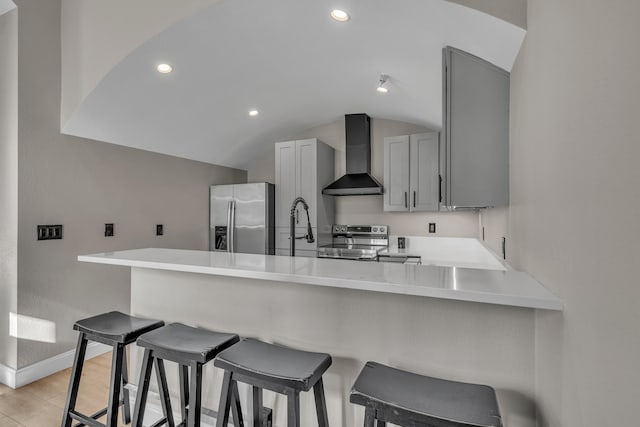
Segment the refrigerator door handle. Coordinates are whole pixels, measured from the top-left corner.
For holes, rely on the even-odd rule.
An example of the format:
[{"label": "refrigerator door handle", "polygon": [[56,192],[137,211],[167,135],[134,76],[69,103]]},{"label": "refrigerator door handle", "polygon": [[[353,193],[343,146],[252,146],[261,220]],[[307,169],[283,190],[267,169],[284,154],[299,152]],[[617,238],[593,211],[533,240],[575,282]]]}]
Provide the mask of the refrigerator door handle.
[{"label": "refrigerator door handle", "polygon": [[226,233],[226,246],[227,252],[232,252],[231,243],[232,232],[231,229],[231,219],[232,201],[229,201],[227,207],[227,212]]},{"label": "refrigerator door handle", "polygon": [[236,206],[235,201],[231,201],[230,204],[230,221],[229,225],[230,235],[229,239],[230,239],[228,243],[230,248],[230,252],[235,253],[235,210]]}]

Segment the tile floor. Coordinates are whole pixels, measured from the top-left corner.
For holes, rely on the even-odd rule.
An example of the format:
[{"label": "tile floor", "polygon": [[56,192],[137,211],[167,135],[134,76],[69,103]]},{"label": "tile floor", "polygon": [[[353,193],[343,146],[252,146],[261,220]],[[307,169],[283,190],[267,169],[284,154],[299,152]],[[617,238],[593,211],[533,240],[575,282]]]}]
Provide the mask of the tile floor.
[{"label": "tile floor", "polygon": [[[10,388],[0,384],[0,427],[12,427],[16,426],[33,427],[59,427],[60,425],[67,391],[70,368],[16,390]],[[89,414],[94,413],[107,406],[109,386],[109,376],[111,364],[111,352],[85,362],[76,409],[83,413]]]}]

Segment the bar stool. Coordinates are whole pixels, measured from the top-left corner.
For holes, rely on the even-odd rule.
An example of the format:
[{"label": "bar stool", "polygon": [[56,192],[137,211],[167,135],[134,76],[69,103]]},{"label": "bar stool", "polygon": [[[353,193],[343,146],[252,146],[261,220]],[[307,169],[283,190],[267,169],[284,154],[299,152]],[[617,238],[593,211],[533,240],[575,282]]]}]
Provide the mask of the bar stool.
[{"label": "bar stool", "polygon": [[366,407],[364,427],[372,427],[377,419],[377,427],[384,427],[387,422],[402,426],[414,426],[418,425],[444,427],[502,427],[501,418],[494,389],[485,385],[471,384],[424,376],[390,367],[374,362],[367,362],[353,386],[350,395],[350,402]]},{"label": "bar stool", "polygon": [[228,422],[231,392],[237,388],[237,381],[252,385],[253,407],[253,427],[263,427],[262,390],[267,389],[287,396],[287,426],[298,427],[300,423],[300,408],[299,395],[300,391],[308,392],[313,387],[319,427],[328,427],[328,419],[322,377],[332,362],[330,354],[307,352],[267,343],[253,339],[243,339],[241,342],[220,353],[214,361],[214,365],[225,370],[222,393],[220,401],[216,427],[226,427]]},{"label": "bar stool", "polygon": [[[74,419],[84,425],[95,427],[117,427],[118,413],[119,406],[123,406],[123,422],[127,425],[130,421],[129,395],[126,386],[128,379],[125,347],[135,341],[140,335],[162,326],[164,322],[133,317],[117,311],[114,311],[78,321],[74,326],[74,330],[79,330],[79,335],[62,422],[62,427],[70,427]],[[113,350],[108,407],[90,416],[79,413],[75,409],[88,340],[112,346]],[[106,425],[97,421],[101,416],[107,415]],[[123,399],[119,398],[122,392]]]},{"label": "bar stool", "polygon": [[[239,338],[237,334],[220,333],[192,327],[177,323],[173,323],[138,337],[137,345],[145,349],[140,375],[139,388],[134,411],[133,426],[142,427],[152,369],[155,365],[161,403],[163,410],[164,418],[156,422],[153,426],[159,426],[166,423],[170,427],[175,427],[166,379],[164,364],[165,359],[179,364],[179,377],[182,421],[179,426],[199,427],[201,422],[202,372],[203,365],[209,362],[221,351],[238,342]],[[242,427],[242,416],[240,410],[239,398],[237,388],[230,391],[235,401],[233,415],[238,427]],[[189,381],[188,372],[191,368],[191,378]]]}]

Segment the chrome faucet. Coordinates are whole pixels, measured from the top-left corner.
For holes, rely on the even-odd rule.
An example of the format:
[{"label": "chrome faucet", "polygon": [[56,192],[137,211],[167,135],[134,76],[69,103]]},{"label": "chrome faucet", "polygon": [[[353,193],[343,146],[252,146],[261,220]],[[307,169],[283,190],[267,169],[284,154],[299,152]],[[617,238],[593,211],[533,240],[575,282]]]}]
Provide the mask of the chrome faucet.
[{"label": "chrome faucet", "polygon": [[[297,197],[293,202],[291,207],[290,214],[290,256],[295,256],[295,239],[306,239],[307,243],[312,243],[315,241],[310,221],[309,211],[309,207],[305,200],[301,197]],[[298,203],[302,203],[307,215],[307,234],[304,236],[295,237],[295,226],[296,220],[295,213]]]}]

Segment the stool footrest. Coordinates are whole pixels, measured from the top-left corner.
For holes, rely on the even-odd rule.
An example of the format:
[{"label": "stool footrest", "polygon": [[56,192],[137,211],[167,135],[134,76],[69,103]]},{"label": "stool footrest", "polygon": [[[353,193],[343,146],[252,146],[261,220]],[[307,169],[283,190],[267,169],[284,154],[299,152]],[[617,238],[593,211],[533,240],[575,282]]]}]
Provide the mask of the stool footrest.
[{"label": "stool footrest", "polygon": [[[85,420],[91,420],[96,423],[98,423],[94,425],[103,426],[105,425],[96,420],[107,414],[109,408],[104,408],[89,416],[80,413],[76,411],[70,411],[70,416],[77,421],[82,422],[73,426],[74,427],[82,427],[86,425],[93,426],[94,424],[87,423]],[[120,399],[120,406],[124,405],[124,399]]]},{"label": "stool footrest", "polygon": [[153,427],[158,427],[167,423],[168,421],[168,419],[166,417],[159,420],[150,426]]},{"label": "stool footrest", "polygon": [[99,422],[95,419],[75,411],[69,411],[69,416],[73,419],[81,423],[76,426],[80,426],[101,427],[105,427],[105,424]]}]

